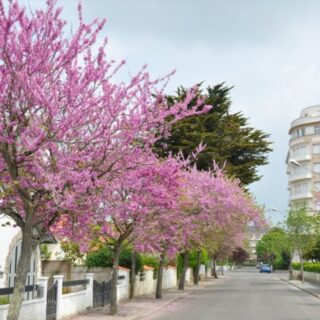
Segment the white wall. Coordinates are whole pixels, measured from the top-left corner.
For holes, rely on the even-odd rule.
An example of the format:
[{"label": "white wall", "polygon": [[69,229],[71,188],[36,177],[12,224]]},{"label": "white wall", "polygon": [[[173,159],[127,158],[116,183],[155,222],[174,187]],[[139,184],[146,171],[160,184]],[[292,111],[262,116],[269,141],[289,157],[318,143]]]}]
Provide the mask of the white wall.
[{"label": "white wall", "polygon": [[[24,301],[22,306],[20,315],[19,319],[22,320],[44,320],[46,317],[46,308],[45,310],[46,304],[44,300],[45,299],[36,299],[34,300]],[[6,320],[9,307],[8,305],[2,305],[4,306],[0,306],[0,320]]]},{"label": "white wall", "polygon": [[117,292],[117,299],[118,301],[126,299],[130,298],[129,297],[129,292],[130,284],[129,286],[130,269],[119,267],[118,274],[118,276],[123,276],[126,278],[119,280],[118,279]]},{"label": "white wall", "polygon": [[86,289],[81,291],[67,294],[62,294],[62,290],[63,276],[60,275],[54,276],[54,281],[58,282],[57,295],[57,320],[65,318],[69,316],[74,315],[86,310],[88,308],[92,308],[93,304],[93,274],[87,273],[84,277],[89,280],[89,284],[86,285]]},{"label": "white wall", "polygon": [[[43,297],[39,299],[30,300],[28,301],[24,301],[22,304],[19,320],[42,320],[46,319],[46,311],[47,289],[47,284],[48,278],[46,277],[41,277],[43,278],[38,278],[37,284],[43,287]],[[9,305],[4,305],[0,306],[0,320],[6,320],[9,307]]]},{"label": "white wall", "polygon": [[153,279],[153,270],[145,270],[144,273],[145,273],[145,277],[143,281],[140,281],[140,273],[136,276],[135,287],[135,296],[147,295],[152,294],[155,292],[156,284],[156,279]]},{"label": "white wall", "polygon": [[[136,275],[135,288],[135,296],[154,294],[156,290],[156,284],[157,280],[153,278],[153,270],[144,270],[145,274],[144,280],[140,281],[140,274]],[[118,288],[117,286],[118,301],[129,298],[129,294],[130,286],[129,282],[130,270],[125,268],[119,267],[119,275],[124,275],[125,279],[119,281]],[[162,289],[177,288],[177,271],[175,267],[168,267],[163,269]]]},{"label": "white wall", "polygon": [[162,287],[164,289],[173,288],[177,287],[177,271],[175,267],[174,267],[168,266],[170,267],[164,268],[163,272]]},{"label": "white wall", "polygon": [[[320,273],[304,271],[304,276],[305,280],[308,280],[320,282]],[[294,277],[298,277],[300,275],[300,271],[297,270],[293,270],[293,273]]]},{"label": "white wall", "polygon": [[192,269],[190,268],[188,268],[186,272],[186,277],[185,281],[188,285],[189,284],[192,282]]}]

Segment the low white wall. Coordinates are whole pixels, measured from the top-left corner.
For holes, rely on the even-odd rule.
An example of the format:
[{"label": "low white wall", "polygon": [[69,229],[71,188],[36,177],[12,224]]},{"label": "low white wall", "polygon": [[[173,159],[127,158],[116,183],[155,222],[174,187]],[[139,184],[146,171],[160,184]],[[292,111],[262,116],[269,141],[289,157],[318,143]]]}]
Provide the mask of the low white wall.
[{"label": "low white wall", "polygon": [[[47,289],[47,284],[48,278],[46,277],[41,277],[43,278],[38,278],[37,284],[42,287],[43,287],[43,297],[39,299],[30,300],[26,301],[23,302],[22,305],[20,313],[19,320],[42,320],[46,319],[46,311]],[[7,318],[8,311],[9,307],[9,305],[4,305],[0,306],[0,320],[6,320]]]},{"label": "low white wall", "polygon": [[205,265],[203,264],[200,265],[199,275],[201,276],[205,276],[205,272],[206,274],[205,269]]},{"label": "low white wall", "polygon": [[129,279],[130,275],[130,269],[125,268],[123,267],[119,267],[118,276],[124,276],[124,279],[122,279],[118,280],[117,291],[117,299],[118,301],[122,300],[130,298],[129,297],[129,293],[130,283]]},{"label": "low white wall", "polygon": [[173,288],[177,286],[177,271],[175,267],[173,267],[169,266],[169,267],[164,268],[163,272],[162,287],[164,289]]},{"label": "low white wall", "polygon": [[89,280],[89,284],[86,285],[86,289],[81,291],[67,294],[62,294],[63,276],[60,275],[54,276],[54,281],[58,282],[57,293],[57,320],[65,318],[69,316],[74,315],[80,312],[84,311],[88,308],[92,308],[93,304],[93,274],[87,273],[84,277]]},{"label": "low white wall", "polygon": [[223,271],[228,271],[233,270],[233,266],[225,265],[222,266],[218,265],[216,267],[217,272],[218,270],[219,272],[222,268]]},{"label": "low white wall", "polygon": [[140,280],[141,274],[142,273],[138,273],[137,277],[136,275],[135,288],[135,296],[147,295],[151,294],[155,292],[156,284],[156,279],[153,279],[153,273],[154,273],[153,269],[149,269],[151,270],[144,270],[144,280]]},{"label": "low white wall", "polygon": [[[42,299],[38,299],[26,301],[23,302],[19,318],[19,320],[42,320],[46,319],[46,303],[43,298]],[[9,305],[2,305],[4,306],[0,306],[0,320],[6,320],[9,307]]]},{"label": "low white wall", "polygon": [[187,284],[191,284],[192,282],[192,269],[190,268],[188,268],[186,272],[186,277],[185,281]]},{"label": "low white wall", "polygon": [[[305,271],[304,272],[304,276],[305,280],[317,281],[320,282],[320,273]],[[293,273],[294,277],[298,277],[300,275],[300,271],[297,270],[293,270]]]}]

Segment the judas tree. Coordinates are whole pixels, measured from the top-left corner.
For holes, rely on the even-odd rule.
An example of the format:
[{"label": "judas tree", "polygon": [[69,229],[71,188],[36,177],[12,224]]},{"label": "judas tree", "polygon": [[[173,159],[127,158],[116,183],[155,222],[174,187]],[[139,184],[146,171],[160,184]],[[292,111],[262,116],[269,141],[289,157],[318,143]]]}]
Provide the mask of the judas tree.
[{"label": "judas tree", "polygon": [[172,123],[193,112],[186,107],[193,95],[187,96],[186,101],[169,108],[165,100],[161,98],[167,78],[152,81],[144,68],[126,83],[117,83],[112,78],[124,61],[118,65],[106,59],[105,41],[99,45],[97,35],[104,27],[104,20],[87,24],[83,22],[80,5],[78,27],[67,37],[65,30],[66,22],[60,18],[61,8],[56,8],[56,1],[48,1],[46,9],[29,13],[15,1],[9,1],[7,6],[0,0],[0,112],[0,188],[1,192],[0,211],[11,217],[22,232],[22,248],[17,270],[14,292],[10,302],[8,320],[17,319],[21,305],[32,250],[36,245],[40,236],[48,231],[61,229],[71,237],[85,238],[87,228],[97,216],[96,204],[107,189],[112,190],[112,181],[118,175],[133,167],[138,166],[145,149],[156,140],[155,135],[167,133]]},{"label": "judas tree", "polygon": [[[199,227],[199,231],[196,238],[190,238],[191,242],[198,244],[198,252],[202,245],[212,254],[213,244],[216,240],[217,235],[224,235],[228,234],[228,237],[223,239],[220,246],[230,243],[233,237],[239,236],[240,232],[249,221],[262,221],[258,210],[254,203],[246,193],[242,189],[238,180],[227,178],[223,171],[214,164],[212,171],[197,171],[194,167],[190,174],[190,188],[187,188],[187,193],[185,197],[194,205],[195,214],[191,212]],[[192,208],[191,204],[184,207],[187,208]],[[182,282],[179,286],[183,287]],[[184,266],[183,271],[186,269]]]},{"label": "judas tree", "polygon": [[[95,219],[96,226],[94,228],[93,233],[103,239],[109,245],[113,252],[112,296],[111,299],[111,314],[117,314],[117,286],[119,259],[122,247],[124,243],[133,242],[137,248],[144,251],[148,251],[152,244],[146,243],[139,243],[137,239],[143,239],[143,234],[139,237],[138,233],[148,234],[150,229],[156,224],[158,228],[165,220],[172,224],[170,211],[171,212],[175,209],[179,186],[180,165],[174,158],[169,158],[165,161],[161,162],[153,155],[148,158],[142,158],[141,161],[144,165],[128,171],[113,180],[112,189],[106,188],[104,193],[101,193],[101,197],[96,208],[97,215]],[[162,230],[163,232],[158,238],[162,237],[163,243],[165,242],[164,237],[169,237],[167,230]]]}]

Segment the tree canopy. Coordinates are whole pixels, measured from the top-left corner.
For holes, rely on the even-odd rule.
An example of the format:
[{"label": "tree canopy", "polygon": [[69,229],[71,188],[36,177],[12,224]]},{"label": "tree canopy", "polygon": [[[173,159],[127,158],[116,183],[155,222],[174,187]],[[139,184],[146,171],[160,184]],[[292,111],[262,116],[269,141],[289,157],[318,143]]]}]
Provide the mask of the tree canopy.
[{"label": "tree canopy", "polygon": [[[157,141],[155,145],[155,150],[158,155],[165,157],[170,153],[177,154],[181,151],[185,157],[190,156],[201,142],[206,145],[205,149],[197,158],[196,166],[200,170],[207,170],[212,167],[213,159],[220,167],[225,166],[226,172],[230,175],[240,179],[242,185],[247,185],[261,178],[257,173],[257,167],[263,165],[267,164],[267,155],[272,149],[270,148],[269,135],[260,130],[252,128],[248,124],[248,120],[241,112],[233,113],[230,112],[231,103],[230,92],[232,88],[225,85],[225,83],[221,83],[213,86],[208,86],[205,90],[201,88],[201,84],[197,85],[197,90],[195,96],[190,102],[190,107],[195,105],[201,101],[200,109],[205,105],[209,105],[213,107],[210,111],[204,114],[195,115],[178,121],[171,127],[170,135]],[[188,91],[183,87],[179,87],[176,94],[177,95],[167,96],[167,101],[169,105],[173,105],[179,102],[184,101]]]},{"label": "tree canopy", "polygon": [[258,258],[260,261],[272,263],[276,268],[284,268],[284,269],[288,267],[288,255],[290,259],[290,244],[289,240],[288,235],[283,229],[278,227],[274,227],[265,234],[257,244],[256,249]]}]

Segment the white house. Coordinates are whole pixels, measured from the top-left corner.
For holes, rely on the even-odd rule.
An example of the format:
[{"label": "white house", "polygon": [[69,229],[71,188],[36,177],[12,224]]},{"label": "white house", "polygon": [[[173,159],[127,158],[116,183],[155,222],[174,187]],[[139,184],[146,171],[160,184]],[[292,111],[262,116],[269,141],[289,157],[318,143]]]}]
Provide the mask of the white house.
[{"label": "white house", "polygon": [[[18,261],[21,253],[21,243],[22,235],[21,231],[19,227],[15,227],[15,222],[10,218],[4,215],[0,215],[0,288],[13,287],[14,283],[14,279],[17,268]],[[26,285],[31,285],[36,283],[37,279],[41,274],[41,267],[40,252],[38,247],[37,249],[32,255],[27,281]]]}]

